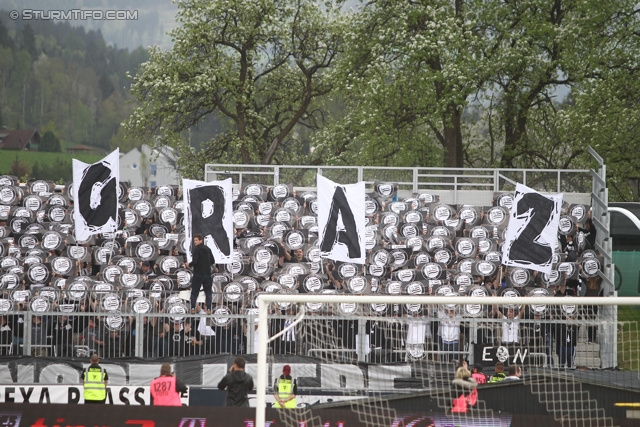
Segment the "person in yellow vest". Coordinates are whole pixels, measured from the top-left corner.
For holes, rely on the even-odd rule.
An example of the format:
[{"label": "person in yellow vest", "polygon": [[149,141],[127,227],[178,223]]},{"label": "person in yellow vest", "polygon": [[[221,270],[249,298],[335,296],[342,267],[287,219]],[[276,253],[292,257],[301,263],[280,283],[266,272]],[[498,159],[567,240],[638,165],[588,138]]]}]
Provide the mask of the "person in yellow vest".
[{"label": "person in yellow vest", "polygon": [[182,406],[182,403],[180,393],[188,391],[186,385],[176,378],[169,363],[164,363],[161,367],[160,376],[153,380],[150,385],[151,403],[155,406]]},{"label": "person in yellow vest", "polygon": [[280,408],[291,409],[296,408],[296,403],[297,385],[295,380],[291,376],[291,368],[288,364],[283,367],[283,373],[276,381],[274,385],[274,397],[276,401],[273,406],[275,408]]},{"label": "person in yellow vest", "polygon": [[105,404],[106,399],[108,380],[108,374],[99,364],[99,359],[98,355],[94,353],[90,358],[91,365],[84,371],[82,377],[84,389],[84,400],[85,404]]}]

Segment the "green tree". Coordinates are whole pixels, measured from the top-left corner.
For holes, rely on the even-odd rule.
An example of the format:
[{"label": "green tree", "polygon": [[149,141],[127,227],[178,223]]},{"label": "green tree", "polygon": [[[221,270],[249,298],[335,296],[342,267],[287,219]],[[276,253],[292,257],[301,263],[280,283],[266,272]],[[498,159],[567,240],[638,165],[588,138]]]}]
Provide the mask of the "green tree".
[{"label": "green tree", "polygon": [[[479,3],[476,11],[478,19],[478,31],[487,42],[483,51],[485,82],[476,105],[481,111],[482,124],[475,129],[476,133],[466,152],[468,163],[476,166],[497,165],[502,167],[551,168],[570,168],[591,166],[591,161],[586,152],[586,147],[596,142],[577,128],[593,120],[588,109],[575,110],[577,99],[584,106],[584,96],[603,83],[613,71],[622,68],[637,68],[638,27],[636,4],[628,0],[596,1],[535,0],[528,2],[508,2],[492,1]],[[612,118],[616,113],[615,109],[610,110],[605,99],[597,98],[601,112]],[[568,92],[567,100],[563,100],[561,94]]]},{"label": "green tree", "polygon": [[[249,2],[242,0],[195,0],[178,3],[179,11],[176,19],[182,24],[171,33],[174,43],[172,51],[162,51],[154,47],[150,51],[150,60],[143,65],[132,85],[132,93],[142,106],[135,110],[126,125],[130,135],[142,139],[157,135],[159,143],[173,145],[178,149],[181,167],[188,166],[192,168],[187,174],[200,175],[203,163],[225,161],[269,164],[277,158],[292,158],[292,152],[289,148],[296,126],[317,127],[324,111],[318,107],[320,99],[332,91],[326,77],[326,70],[331,66],[343,43],[342,32],[345,19],[333,5],[311,0],[258,0]],[[203,146],[199,152],[188,146],[181,134],[209,115],[220,116],[225,129]]]},{"label": "green tree", "polygon": [[37,59],[38,54],[37,56],[36,40],[34,31],[30,24],[26,24],[22,31],[22,44],[21,46],[23,50],[27,51],[33,60]]},{"label": "green tree", "polygon": [[349,42],[334,74],[341,91],[336,95],[346,103],[345,114],[318,138],[327,152],[335,161],[349,163],[356,161],[369,164],[434,165],[444,164],[453,167],[463,167],[462,114],[468,98],[478,87],[478,56],[481,40],[474,32],[474,22],[466,19],[468,2],[443,0],[412,2],[392,2],[384,0],[373,0],[365,3],[353,19],[348,36]]},{"label": "green tree", "polygon": [[61,145],[60,140],[54,133],[50,131],[46,131],[41,139],[39,147],[39,151],[46,152],[61,152]]}]

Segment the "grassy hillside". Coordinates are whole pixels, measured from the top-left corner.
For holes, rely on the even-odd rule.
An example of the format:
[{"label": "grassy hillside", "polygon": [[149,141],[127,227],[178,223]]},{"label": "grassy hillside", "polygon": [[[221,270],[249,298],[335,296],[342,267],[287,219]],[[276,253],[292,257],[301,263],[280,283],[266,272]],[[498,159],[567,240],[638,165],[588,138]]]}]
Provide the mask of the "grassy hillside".
[{"label": "grassy hillside", "polygon": [[56,182],[60,180],[69,181],[72,176],[72,159],[74,158],[87,163],[93,163],[101,159],[104,156],[99,154],[95,155],[39,152],[26,151],[0,150],[0,174],[13,174],[20,178],[26,174],[33,178],[52,180]]}]

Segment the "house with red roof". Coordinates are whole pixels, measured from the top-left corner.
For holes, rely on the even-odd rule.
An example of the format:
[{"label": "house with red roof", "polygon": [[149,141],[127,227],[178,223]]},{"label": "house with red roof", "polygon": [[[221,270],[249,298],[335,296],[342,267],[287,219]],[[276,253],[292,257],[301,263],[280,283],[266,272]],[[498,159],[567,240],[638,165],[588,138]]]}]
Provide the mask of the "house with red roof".
[{"label": "house with red roof", "polygon": [[11,150],[37,150],[40,143],[40,136],[36,129],[9,130],[5,129],[0,129],[0,149]]}]

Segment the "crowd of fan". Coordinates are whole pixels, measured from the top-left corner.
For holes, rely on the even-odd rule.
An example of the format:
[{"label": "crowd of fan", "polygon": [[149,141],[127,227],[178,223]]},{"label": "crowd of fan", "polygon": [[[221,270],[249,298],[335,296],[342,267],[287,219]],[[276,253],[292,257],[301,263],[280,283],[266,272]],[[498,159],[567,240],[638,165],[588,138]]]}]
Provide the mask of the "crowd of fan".
[{"label": "crowd of fan", "polygon": [[[339,292],[359,294],[494,295],[582,295],[600,291],[596,273],[601,261],[595,249],[595,230],[584,205],[564,206],[553,274],[546,275],[522,268],[504,268],[500,265],[502,244],[513,196],[498,193],[491,206],[447,205],[431,194],[418,194],[400,200],[395,185],[377,186],[366,198],[366,261],[364,265],[336,262],[322,258],[317,243],[317,196],[312,190],[297,194],[291,185],[268,186],[251,184],[234,193],[234,263],[217,265],[213,274],[215,294],[213,316],[204,316],[204,308],[199,304],[197,315],[191,317],[180,291],[189,288],[190,272],[184,265],[185,250],[183,205],[180,188],[167,186],[147,189],[120,184],[119,232],[105,233],[81,242],[74,240],[73,201],[67,192],[55,194],[53,184],[41,180],[20,186],[14,177],[0,176],[0,286],[3,291],[0,309],[8,313],[0,317],[0,350],[4,355],[23,353],[25,325],[31,328],[31,355],[77,356],[79,349],[98,352],[104,357],[135,356],[136,340],[142,338],[143,357],[228,353],[241,354],[257,349],[257,332],[251,333],[248,318],[255,315],[255,296],[261,292]],[[325,320],[309,320],[271,345],[272,353],[306,354],[310,348],[355,348],[357,321],[346,319],[343,307],[309,306],[307,310],[323,316]],[[389,322],[366,322],[372,348],[400,348],[407,340],[411,327],[393,319],[435,314],[408,307],[379,305],[370,309]],[[275,316],[270,325],[271,336],[289,325],[296,307],[284,304],[273,307]],[[137,325],[135,313],[167,314],[142,317],[144,325]],[[475,316],[457,307],[459,316]]]}]

